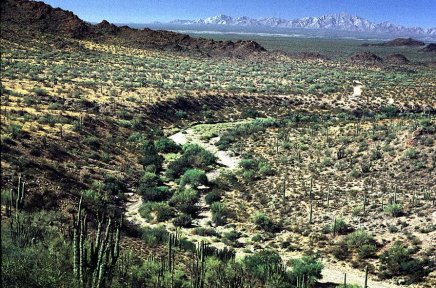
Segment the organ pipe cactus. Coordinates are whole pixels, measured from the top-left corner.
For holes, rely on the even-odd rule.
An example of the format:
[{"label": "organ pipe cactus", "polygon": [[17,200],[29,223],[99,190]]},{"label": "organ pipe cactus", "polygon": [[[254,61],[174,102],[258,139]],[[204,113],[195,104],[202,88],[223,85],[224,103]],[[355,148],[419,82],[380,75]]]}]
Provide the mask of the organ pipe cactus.
[{"label": "organ pipe cactus", "polygon": [[118,224],[109,217],[102,217],[98,220],[97,229],[95,235],[95,239],[88,239],[88,227],[87,216],[82,207],[82,196],[79,201],[77,215],[73,215],[73,274],[80,286],[85,287],[100,288],[106,286],[106,280],[110,280],[112,275],[111,272],[115,266],[120,254],[120,230],[122,223],[122,217]]}]

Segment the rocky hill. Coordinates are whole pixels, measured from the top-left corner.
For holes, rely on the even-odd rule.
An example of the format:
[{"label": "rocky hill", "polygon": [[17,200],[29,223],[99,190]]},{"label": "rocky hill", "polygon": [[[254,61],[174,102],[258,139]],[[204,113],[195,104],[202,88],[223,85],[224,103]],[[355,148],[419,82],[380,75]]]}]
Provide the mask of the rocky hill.
[{"label": "rocky hill", "polygon": [[431,52],[435,53],[436,51],[436,45],[435,43],[431,43],[429,44],[425,47],[422,50],[422,51],[427,52]]},{"label": "rocky hill", "polygon": [[411,38],[397,38],[386,42],[380,43],[370,44],[366,43],[361,45],[364,46],[377,46],[396,47],[405,46],[410,47],[414,47],[425,46],[425,43],[421,41],[416,40]]},{"label": "rocky hill", "polygon": [[4,38],[13,37],[17,34],[42,33],[77,39],[86,39],[100,41],[110,43],[121,43],[136,48],[144,48],[177,51],[197,54],[206,56],[245,57],[255,53],[267,51],[262,46],[253,41],[217,41],[199,38],[194,38],[187,35],[173,32],[159,30],[157,31],[145,28],[141,30],[132,28],[125,26],[119,27],[109,23],[108,21],[103,21],[97,25],[93,25],[82,20],[77,16],[71,12],[58,8],[54,8],[42,2],[22,0],[6,0],[2,5],[2,10],[1,14],[2,22],[2,33]]}]

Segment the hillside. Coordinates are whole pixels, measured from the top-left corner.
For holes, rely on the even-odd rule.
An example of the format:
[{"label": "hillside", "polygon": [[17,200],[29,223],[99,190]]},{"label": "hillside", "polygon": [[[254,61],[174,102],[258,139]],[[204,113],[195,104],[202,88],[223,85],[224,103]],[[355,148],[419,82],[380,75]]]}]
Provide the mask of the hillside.
[{"label": "hillside", "polygon": [[2,33],[6,39],[15,37],[15,32],[19,31],[23,35],[28,35],[29,32],[36,32],[47,33],[63,37],[70,37],[76,39],[85,39],[99,41],[105,43],[127,45],[134,48],[141,48],[156,49],[192,53],[199,55],[210,56],[239,57],[245,57],[255,53],[263,52],[266,50],[254,41],[214,41],[210,40],[193,38],[187,35],[165,31],[156,31],[146,28],[141,30],[129,28],[128,26],[118,27],[104,20],[100,24],[92,25],[83,21],[71,12],[63,10],[59,8],[54,8],[42,2],[21,0],[6,0],[2,6]]}]

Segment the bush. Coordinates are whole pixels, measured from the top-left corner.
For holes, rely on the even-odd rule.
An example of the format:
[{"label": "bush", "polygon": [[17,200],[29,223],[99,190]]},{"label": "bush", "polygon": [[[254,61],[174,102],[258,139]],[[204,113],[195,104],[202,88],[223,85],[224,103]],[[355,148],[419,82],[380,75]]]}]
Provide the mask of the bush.
[{"label": "bush", "polygon": [[38,96],[46,96],[48,95],[48,91],[45,89],[39,87],[35,87],[33,90],[34,93]]},{"label": "bush", "polygon": [[212,220],[216,225],[220,226],[226,224],[228,215],[228,210],[225,204],[220,202],[215,202],[210,205],[212,216]]},{"label": "bush", "polygon": [[[423,278],[432,269],[432,265],[428,265],[431,263],[426,263],[426,261],[422,261],[412,258],[410,251],[401,243],[401,242],[397,242],[380,256],[381,269],[383,277],[390,277],[400,275],[405,275],[409,276],[409,283],[415,282]],[[426,265],[428,268],[424,268]]]},{"label": "bush", "polygon": [[17,124],[11,124],[8,128],[10,134],[13,139],[21,139],[24,133],[23,132],[22,126]]},{"label": "bush", "polygon": [[141,152],[142,155],[139,162],[143,166],[144,170],[151,166],[156,171],[160,171],[162,167],[163,160],[164,160],[162,156],[158,155],[157,151],[154,145],[154,144],[149,141],[144,141],[143,146]]},{"label": "bush", "polygon": [[170,200],[169,203],[180,211],[187,214],[191,215],[195,215],[198,211],[198,207],[196,205],[199,199],[199,195],[197,191],[191,188],[189,188],[178,192],[173,195]]},{"label": "bush", "polygon": [[371,245],[375,244],[375,242],[374,238],[365,231],[363,229],[359,229],[350,234],[345,237],[345,242],[349,248],[359,249],[361,247],[365,245]]},{"label": "bush", "polygon": [[395,203],[391,203],[393,204],[390,204],[385,207],[385,211],[389,214],[394,217],[398,217],[399,216],[403,213],[403,209],[401,204]]},{"label": "bush", "polygon": [[117,178],[111,175],[106,175],[104,176],[103,187],[104,191],[108,192],[111,195],[116,195],[123,194],[127,189],[126,185],[124,182]]},{"label": "bush", "polygon": [[152,172],[145,172],[143,176],[141,177],[140,181],[140,185],[142,185],[148,187],[153,187],[157,186],[162,185],[162,182],[158,175]]},{"label": "bush", "polygon": [[317,281],[317,280],[322,278],[321,271],[322,273],[323,265],[317,258],[305,256],[300,259],[291,260],[292,271],[291,274],[294,284],[299,280],[304,279],[305,287],[312,287]]},{"label": "bush", "polygon": [[273,226],[273,223],[267,215],[263,213],[259,212],[253,216],[253,222],[257,227],[267,231]]},{"label": "bush", "polygon": [[138,191],[143,197],[144,201],[153,201],[158,202],[168,200],[171,196],[172,194],[170,190],[167,186],[150,187],[148,186],[141,185],[138,187]]},{"label": "bush", "polygon": [[209,205],[210,205],[215,202],[219,202],[222,199],[221,194],[220,192],[216,190],[211,190],[205,197],[205,202]]},{"label": "bush", "polygon": [[172,140],[166,137],[162,137],[157,140],[154,143],[156,150],[161,153],[176,153],[180,151],[181,149],[179,145],[178,145]]},{"label": "bush", "polygon": [[192,224],[192,218],[191,216],[186,214],[182,214],[174,219],[173,222],[174,226],[179,227],[183,227],[187,228],[191,226]]},{"label": "bush", "polygon": [[166,221],[174,217],[175,213],[174,208],[173,208],[167,205],[169,204],[165,202],[144,202],[141,207],[140,206],[139,212],[141,216],[149,221],[150,221],[152,217],[152,213],[154,212],[156,216],[156,221],[161,222]]},{"label": "bush", "polygon": [[373,244],[365,244],[361,246],[357,248],[357,250],[359,258],[363,259],[373,257],[375,254],[377,249],[375,245]]},{"label": "bush", "polygon": [[347,223],[342,218],[338,218],[337,220],[336,218],[336,224],[333,223],[332,226],[332,230],[334,225],[335,227],[336,233],[341,234],[343,234],[347,232],[349,228],[348,227]]},{"label": "bush", "polygon": [[193,187],[197,187],[201,185],[206,185],[208,184],[208,180],[206,175],[204,171],[197,169],[189,169],[182,175],[180,183],[180,186],[183,187],[188,184],[189,185]]},{"label": "bush", "polygon": [[215,164],[216,158],[214,155],[203,148],[195,144],[188,144],[183,146],[183,155],[170,163],[169,162],[168,168],[166,174],[169,178],[175,179],[181,175],[186,171],[191,168],[195,168],[206,169],[211,165]]},{"label": "bush", "polygon": [[224,233],[224,235],[223,235],[225,239],[229,241],[234,242],[241,236],[241,233],[235,230],[231,230],[231,231]]},{"label": "bush", "polygon": [[260,280],[265,283],[270,276],[270,272],[275,270],[282,265],[282,261],[278,253],[274,251],[266,250],[262,250],[252,255],[246,256],[243,260],[243,264],[247,271],[252,275]]},{"label": "bush", "polygon": [[169,234],[166,229],[162,226],[159,226],[154,228],[150,227],[147,227],[143,228],[142,233],[142,238],[146,244],[155,245],[161,244],[162,243],[166,243],[168,240],[168,236]]},{"label": "bush", "polygon": [[93,136],[88,136],[90,137],[86,137],[82,142],[83,144],[88,146],[93,149],[99,149],[101,146],[100,142],[98,138]]}]

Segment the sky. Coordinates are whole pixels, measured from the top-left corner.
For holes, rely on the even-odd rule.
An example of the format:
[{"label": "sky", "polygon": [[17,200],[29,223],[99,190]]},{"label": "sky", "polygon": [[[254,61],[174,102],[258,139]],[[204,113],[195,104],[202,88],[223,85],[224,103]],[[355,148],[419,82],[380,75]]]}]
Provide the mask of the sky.
[{"label": "sky", "polygon": [[156,21],[166,22],[176,19],[197,19],[223,14],[235,17],[240,16],[246,16],[254,18],[269,17],[277,17],[287,19],[292,19],[310,16],[317,16],[334,13],[345,12],[362,17],[377,23],[386,21],[405,26],[436,27],[436,0],[310,0],[85,0],[45,0],[44,2],[51,5],[72,11],[84,20],[91,22],[99,22],[104,19],[114,23],[150,23]]}]

